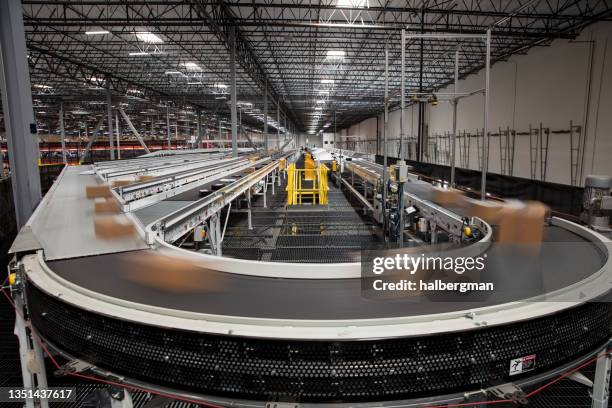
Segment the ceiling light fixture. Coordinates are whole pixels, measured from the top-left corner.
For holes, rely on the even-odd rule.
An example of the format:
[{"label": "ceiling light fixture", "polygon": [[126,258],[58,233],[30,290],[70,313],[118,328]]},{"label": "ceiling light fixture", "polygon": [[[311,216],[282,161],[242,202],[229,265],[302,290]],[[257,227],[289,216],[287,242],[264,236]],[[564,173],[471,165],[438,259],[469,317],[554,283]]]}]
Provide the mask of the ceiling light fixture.
[{"label": "ceiling light fixture", "polygon": [[138,39],[146,43],[152,43],[156,44],[163,43],[163,40],[158,36],[157,35],[150,32],[136,32],[135,34]]},{"label": "ceiling light fixture", "polygon": [[149,54],[149,53],[144,51],[141,51],[137,52],[131,52],[130,51],[129,56],[148,56]]},{"label": "ceiling light fixture", "polygon": [[346,52],[343,50],[328,50],[327,53],[326,59],[331,60],[342,60],[345,58]]},{"label": "ceiling light fixture", "polygon": [[110,31],[106,30],[95,30],[91,31],[86,31],[85,34],[88,35],[103,35],[110,34]]},{"label": "ceiling light fixture", "polygon": [[185,67],[185,68],[191,71],[197,71],[201,70],[201,69],[197,63],[193,62],[186,62],[183,64]]},{"label": "ceiling light fixture", "polygon": [[336,6],[340,8],[363,8],[367,6],[368,6],[368,0],[337,0]]},{"label": "ceiling light fixture", "polygon": [[333,84],[334,82],[334,80],[332,79],[322,79],[321,82],[323,84]]}]

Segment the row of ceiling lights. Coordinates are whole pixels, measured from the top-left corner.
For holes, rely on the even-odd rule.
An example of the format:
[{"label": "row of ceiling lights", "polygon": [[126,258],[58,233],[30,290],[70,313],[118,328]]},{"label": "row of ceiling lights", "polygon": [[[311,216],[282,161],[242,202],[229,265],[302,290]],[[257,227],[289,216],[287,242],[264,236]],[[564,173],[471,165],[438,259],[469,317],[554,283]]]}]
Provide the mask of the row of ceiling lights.
[{"label": "row of ceiling lights", "polygon": [[[320,83],[321,89],[316,90],[320,99],[315,99],[314,111],[311,115],[311,123],[308,129],[308,134],[315,134],[319,125],[319,122],[323,115],[324,106],[329,98],[335,82],[333,78],[323,78]],[[327,63],[340,63],[345,60],[346,54],[345,50],[328,50],[325,59]],[[327,123],[318,131],[321,132],[332,124]]]}]

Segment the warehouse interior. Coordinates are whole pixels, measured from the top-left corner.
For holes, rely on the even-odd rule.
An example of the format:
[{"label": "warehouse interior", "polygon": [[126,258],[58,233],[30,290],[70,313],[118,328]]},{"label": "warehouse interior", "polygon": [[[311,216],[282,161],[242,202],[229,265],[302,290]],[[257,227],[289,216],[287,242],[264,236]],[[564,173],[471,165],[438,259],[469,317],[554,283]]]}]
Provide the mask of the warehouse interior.
[{"label": "warehouse interior", "polygon": [[612,2],[605,0],[318,0],[169,0],[0,0],[0,266],[7,271],[0,289],[0,406],[122,408],[186,407],[337,408],[396,407],[608,407],[612,353],[612,48]]}]

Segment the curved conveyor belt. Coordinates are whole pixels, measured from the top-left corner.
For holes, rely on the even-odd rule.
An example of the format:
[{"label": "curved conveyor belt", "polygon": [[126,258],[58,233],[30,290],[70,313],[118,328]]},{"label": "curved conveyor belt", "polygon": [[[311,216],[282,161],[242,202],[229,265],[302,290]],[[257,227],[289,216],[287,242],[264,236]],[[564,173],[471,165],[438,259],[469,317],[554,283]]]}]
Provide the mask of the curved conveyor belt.
[{"label": "curved conveyor belt", "polygon": [[[156,255],[156,250],[112,251],[102,254],[44,261],[44,249],[20,258],[27,276],[26,295],[33,326],[43,338],[61,352],[123,377],[126,382],[160,387],[197,398],[234,401],[235,406],[260,406],[275,398],[292,398],[303,403],[320,403],[327,407],[372,401],[394,401],[426,398],[430,401],[461,401],[464,392],[483,389],[495,383],[525,381],[537,375],[545,376],[598,351],[607,342],[612,321],[612,306],[604,301],[611,283],[610,241],[579,226],[557,219],[545,229],[545,242],[538,253],[517,257],[495,243],[488,247],[486,267],[480,277],[501,289],[491,293],[455,295],[443,298],[426,296],[376,300],[362,295],[361,279],[289,279],[253,275],[251,270],[267,264],[244,262],[244,269],[230,273],[202,264],[199,280],[223,283],[214,290],[176,293],[156,289],[126,278],[126,259],[136,254],[146,257]],[[533,355],[537,363],[531,371],[510,375],[509,368],[512,359]],[[447,400],[443,395],[461,395]]]}]

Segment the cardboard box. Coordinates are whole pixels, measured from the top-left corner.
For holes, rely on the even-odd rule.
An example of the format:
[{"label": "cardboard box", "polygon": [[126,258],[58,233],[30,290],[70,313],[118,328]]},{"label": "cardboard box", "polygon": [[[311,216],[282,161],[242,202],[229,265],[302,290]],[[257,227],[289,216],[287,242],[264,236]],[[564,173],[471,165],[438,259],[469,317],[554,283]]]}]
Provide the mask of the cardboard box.
[{"label": "cardboard box", "polygon": [[495,201],[485,201],[473,199],[465,199],[464,204],[466,207],[466,211],[469,216],[477,217],[481,219],[490,224],[497,224],[503,204],[503,203]]},{"label": "cardboard box", "polygon": [[153,251],[139,251],[123,255],[123,275],[130,281],[165,292],[180,294],[219,292],[223,291],[225,286],[224,274],[208,270],[192,260],[183,257],[157,253]]},{"label": "cardboard box", "polygon": [[138,181],[140,182],[149,181],[154,179],[158,177],[155,176],[147,175],[139,175],[138,177]]},{"label": "cardboard box", "polygon": [[434,187],[432,193],[432,201],[440,205],[462,205],[464,200],[463,192],[459,190],[452,188],[444,188]]},{"label": "cardboard box", "polygon": [[112,198],[98,198],[95,200],[94,207],[95,213],[120,213],[121,211],[119,204]]},{"label": "cardboard box", "polygon": [[103,216],[95,218],[94,223],[95,233],[97,237],[108,239],[130,236],[135,234],[136,230],[131,220],[124,216]]},{"label": "cardboard box", "polygon": [[508,205],[503,207],[499,214],[499,218],[497,236],[497,241],[501,243],[538,244],[543,241],[545,222],[549,209],[545,204],[539,202],[532,201],[517,205]]},{"label": "cardboard box", "polygon": [[116,180],[112,182],[112,187],[121,187],[129,185],[134,183],[136,181],[130,180]]},{"label": "cardboard box", "polygon": [[107,198],[112,196],[112,194],[109,186],[104,184],[99,185],[92,185],[86,186],[86,196],[88,199],[103,198]]}]

